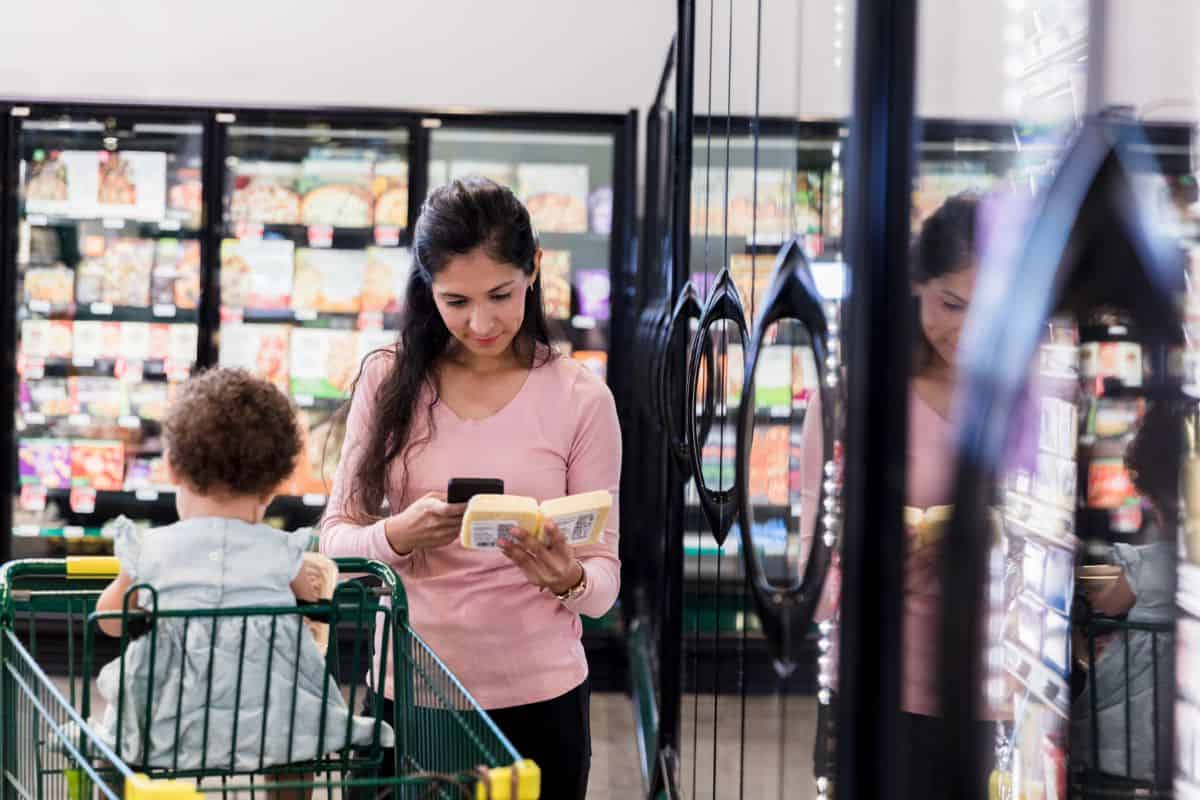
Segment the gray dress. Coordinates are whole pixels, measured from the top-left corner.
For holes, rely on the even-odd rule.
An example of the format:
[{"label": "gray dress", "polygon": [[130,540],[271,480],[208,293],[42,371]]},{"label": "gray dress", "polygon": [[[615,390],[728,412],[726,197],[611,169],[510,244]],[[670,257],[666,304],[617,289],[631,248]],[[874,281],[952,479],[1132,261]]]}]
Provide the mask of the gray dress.
[{"label": "gray dress", "polygon": [[[214,631],[211,618],[173,619],[160,620],[153,631],[130,643],[125,653],[124,694],[119,757],[133,765],[181,769],[214,768],[235,772],[314,759],[348,746],[370,744],[375,734],[375,720],[351,715],[332,677],[322,699],[327,673],[324,659],[297,614],[278,616],[272,639],[272,617],[248,615],[243,637],[242,618],[221,619]],[[159,610],[204,610],[248,606],[293,606],[297,603],[289,585],[300,569],[308,538],[232,519],[202,517],[143,532],[124,520],[114,531],[115,551],[124,572],[136,583],[154,586]],[[101,719],[92,723],[104,742],[115,747],[121,666],[119,658],[101,669],[97,689],[108,705]],[[152,695],[147,753],[142,753],[148,689]],[[386,723],[381,728],[382,745],[391,746],[394,736]],[[150,592],[141,590],[137,601],[150,609]],[[237,681],[239,660],[243,662],[240,686]]]}]

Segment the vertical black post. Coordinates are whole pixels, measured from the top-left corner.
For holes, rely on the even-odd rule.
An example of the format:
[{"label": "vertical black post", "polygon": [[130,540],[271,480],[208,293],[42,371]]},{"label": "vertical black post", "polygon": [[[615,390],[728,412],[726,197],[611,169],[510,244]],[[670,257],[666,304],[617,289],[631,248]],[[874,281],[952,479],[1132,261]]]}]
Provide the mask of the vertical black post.
[{"label": "vertical black post", "polygon": [[430,131],[424,126],[422,117],[411,122],[410,129],[409,160],[409,203],[406,239],[411,243],[414,229],[422,204],[429,191]]},{"label": "vertical black post", "polygon": [[199,347],[197,368],[205,368],[217,364],[219,355],[217,337],[220,327],[220,282],[219,275],[220,245],[225,234],[224,197],[228,174],[225,160],[227,153],[226,123],[222,122],[223,114],[209,114],[204,124],[204,161],[202,167],[202,179],[204,216],[200,240],[201,256],[201,294],[198,305]]},{"label": "vertical black post", "polygon": [[612,228],[610,239],[610,305],[614,311],[610,316],[608,383],[621,408],[627,407],[628,390],[626,385],[629,372],[626,358],[632,354],[629,348],[629,317],[624,312],[633,302],[632,267],[636,267],[637,254],[633,232],[636,213],[637,158],[636,137],[638,119],[637,110],[630,110],[615,136],[614,155],[614,182]]},{"label": "vertical black post", "polygon": [[845,533],[842,547],[843,581],[840,635],[837,792],[839,800],[875,800],[903,793],[902,770],[897,747],[900,721],[902,572],[906,552],[902,516],[906,484],[907,420],[910,347],[907,259],[910,231],[910,179],[913,144],[916,0],[857,0],[854,97],[847,163],[846,253],[852,289],[847,332],[848,398],[855,408],[848,416],[845,474]]},{"label": "vertical black post", "polygon": [[[16,120],[9,107],[4,107],[0,128],[0,235],[0,352],[4,356],[0,368],[3,378],[0,382],[0,451],[3,455],[3,465],[0,472],[4,493],[0,508],[0,565],[12,559],[13,553],[13,498],[17,490],[17,462],[15,422],[17,382],[17,329],[16,308],[18,241],[17,227],[18,179],[18,141]],[[8,715],[16,712],[11,708],[7,708]]]}]

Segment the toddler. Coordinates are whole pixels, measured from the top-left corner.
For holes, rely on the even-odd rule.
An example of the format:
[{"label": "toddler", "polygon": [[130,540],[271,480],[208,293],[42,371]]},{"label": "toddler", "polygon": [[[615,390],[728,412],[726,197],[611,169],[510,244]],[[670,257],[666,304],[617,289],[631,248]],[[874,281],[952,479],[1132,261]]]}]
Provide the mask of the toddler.
[{"label": "toddler", "polygon": [[[120,659],[106,665],[98,676],[98,691],[108,704],[95,730],[110,746],[116,742],[118,690],[124,684],[119,756],[128,763],[146,767],[251,771],[261,767],[311,760],[348,746],[372,744],[375,720],[350,715],[310,632],[297,615],[250,615],[220,618],[214,629],[213,617],[165,618],[125,649],[123,676]],[[128,589],[141,583],[155,588],[158,610],[209,610],[250,606],[279,608],[318,600],[319,567],[305,565],[306,537],[273,529],[261,522],[275,490],[290,475],[301,448],[300,428],[290,402],[276,387],[241,370],[216,368],[185,383],[164,424],[166,461],[177,489],[178,523],[142,532],[123,519],[113,533],[120,574],[99,597],[97,612],[120,611]],[[121,620],[115,617],[98,623],[105,634],[120,636]],[[151,609],[150,592],[143,589],[128,604]],[[392,746],[392,730],[383,724],[380,744]]]}]

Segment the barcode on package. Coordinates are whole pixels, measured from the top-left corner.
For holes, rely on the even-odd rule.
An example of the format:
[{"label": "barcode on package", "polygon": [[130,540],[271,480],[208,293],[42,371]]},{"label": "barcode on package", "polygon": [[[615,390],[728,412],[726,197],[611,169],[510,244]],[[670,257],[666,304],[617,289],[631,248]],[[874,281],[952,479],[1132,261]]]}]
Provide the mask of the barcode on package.
[{"label": "barcode on package", "polygon": [[597,513],[593,511],[555,517],[555,521],[568,544],[579,544],[587,541],[597,518]]},{"label": "barcode on package", "polygon": [[510,530],[519,527],[518,523],[513,520],[486,520],[474,522],[470,526],[470,534],[473,545],[478,548],[495,548],[502,536],[507,536]]}]

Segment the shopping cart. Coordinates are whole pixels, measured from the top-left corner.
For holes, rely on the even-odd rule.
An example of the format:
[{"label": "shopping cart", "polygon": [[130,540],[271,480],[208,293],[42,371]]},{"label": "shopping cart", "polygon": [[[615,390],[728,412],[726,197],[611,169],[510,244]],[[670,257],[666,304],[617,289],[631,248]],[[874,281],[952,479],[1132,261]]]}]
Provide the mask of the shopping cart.
[{"label": "shopping cart", "polygon": [[[158,612],[151,588],[141,596],[149,609],[100,614],[93,611],[101,589],[117,574],[118,562],[111,556],[13,561],[0,568],[0,800],[89,800],[93,798],[198,798],[203,795],[293,798],[316,794],[362,798],[467,798],[501,800],[537,800],[541,776],[535,764],[524,760],[434,653],[409,626],[404,591],[389,566],[363,559],[338,559],[340,574],[356,576],[340,584],[331,601],[300,607]],[[231,742],[238,742],[236,703],[231,731],[212,730],[205,710],[202,739],[205,748],[224,738],[230,761],[212,764],[207,753],[186,752],[181,766],[178,734],[164,762],[161,742],[149,742],[149,724],[142,742],[122,741],[122,725],[116,725],[116,742],[107,743],[87,721],[96,697],[94,681],[103,663],[125,654],[138,635],[150,637],[151,653],[161,626],[182,626],[190,660],[196,657],[186,632],[190,626],[208,627],[215,650],[219,627],[231,625],[234,637],[253,619],[268,619],[272,636],[315,622],[328,625],[326,690],[341,691],[348,705],[374,721],[369,741],[299,763],[246,765]],[[390,661],[394,666],[394,713],[386,721],[377,692]],[[96,625],[104,617],[120,617],[124,631],[119,639],[104,636]],[[235,675],[240,698],[243,678],[257,673],[243,668],[261,655],[244,652]],[[396,748],[384,749],[381,721],[392,724]],[[130,753],[153,754],[149,763],[132,764],[120,756]],[[264,712],[262,737],[287,735],[290,749],[296,731],[267,731]],[[150,716],[154,669],[150,668],[145,713]],[[114,708],[125,709],[124,679]],[[213,668],[206,673],[211,690]],[[315,741],[327,741],[322,729]]]},{"label": "shopping cart", "polygon": [[[1087,645],[1083,656],[1087,674],[1087,685],[1075,704],[1076,712],[1071,734],[1080,740],[1072,743],[1072,751],[1083,765],[1071,771],[1071,798],[1171,798],[1172,790],[1171,745],[1174,733],[1171,726],[1173,627],[1170,623],[1135,621],[1091,615],[1081,622]],[[1102,654],[1102,647],[1115,648]]]}]

